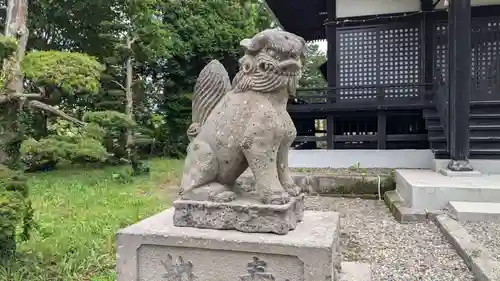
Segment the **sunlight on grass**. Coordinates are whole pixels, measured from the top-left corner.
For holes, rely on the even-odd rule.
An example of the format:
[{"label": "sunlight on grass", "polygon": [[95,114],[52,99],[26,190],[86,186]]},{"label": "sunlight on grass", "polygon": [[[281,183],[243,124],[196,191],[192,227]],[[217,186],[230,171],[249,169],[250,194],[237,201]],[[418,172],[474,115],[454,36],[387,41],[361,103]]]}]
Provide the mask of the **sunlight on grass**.
[{"label": "sunlight on grass", "polygon": [[38,226],[33,233],[31,240],[19,246],[20,259],[17,264],[0,270],[0,280],[19,281],[42,281],[52,280],[71,281],[75,280],[102,281],[114,280],[115,254],[115,234],[117,230],[145,218],[169,207],[174,190],[169,190],[168,187],[176,184],[183,162],[179,160],[156,159],[151,161],[151,176],[134,178],[133,183],[121,184],[113,180],[113,173],[126,169],[122,167],[114,167],[102,169],[66,170],[31,175],[30,179],[31,197],[36,211],[35,216]]}]

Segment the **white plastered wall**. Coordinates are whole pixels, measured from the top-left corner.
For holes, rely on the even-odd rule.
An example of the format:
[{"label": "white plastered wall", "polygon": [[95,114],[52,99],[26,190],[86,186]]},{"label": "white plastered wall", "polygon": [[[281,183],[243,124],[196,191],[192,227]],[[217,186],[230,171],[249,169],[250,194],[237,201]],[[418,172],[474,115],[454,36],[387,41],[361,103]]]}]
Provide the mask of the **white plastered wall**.
[{"label": "white plastered wall", "polygon": [[395,13],[414,12],[420,10],[420,0],[337,0],[337,18],[349,17],[364,16],[371,15],[390,14]]},{"label": "white plastered wall", "polygon": [[[376,15],[411,12],[421,11],[420,0],[337,0],[337,17],[341,18],[346,17],[351,17]],[[472,6],[500,5],[500,0],[472,0]],[[441,0],[435,9],[444,9],[444,4],[445,0]]]},{"label": "white plastered wall", "polygon": [[[472,0],[471,5],[474,6],[481,6],[496,5],[500,5],[500,0]],[[436,7],[436,9],[443,9],[445,8],[444,5],[445,0],[441,0]],[[451,1],[453,0],[449,0],[447,1]]]}]

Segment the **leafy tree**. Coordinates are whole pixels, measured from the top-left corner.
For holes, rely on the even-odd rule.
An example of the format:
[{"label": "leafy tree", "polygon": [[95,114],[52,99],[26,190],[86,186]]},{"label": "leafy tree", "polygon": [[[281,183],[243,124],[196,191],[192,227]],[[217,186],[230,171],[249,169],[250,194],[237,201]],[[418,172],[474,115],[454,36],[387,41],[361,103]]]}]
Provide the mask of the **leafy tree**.
[{"label": "leafy tree", "polygon": [[[106,76],[101,78],[101,93],[88,99],[68,100],[58,104],[63,108],[70,108],[76,111],[101,110],[110,110],[125,111],[126,92],[121,86],[126,87],[126,48],[116,49],[117,45],[126,46],[126,34],[130,27],[141,27],[141,39],[133,43],[133,110],[135,119],[139,125],[134,132],[136,146],[141,143],[156,148],[155,154],[164,153],[170,155],[183,154],[187,140],[185,133],[190,117],[190,104],[189,95],[192,91],[196,77],[204,66],[212,59],[217,59],[225,65],[231,77],[236,73],[241,52],[238,41],[272,25],[272,20],[262,0],[241,0],[237,1],[217,0],[189,0],[181,1],[159,0],[135,1],[127,0],[89,1],[67,0],[39,0],[32,3],[30,26],[32,31],[27,49],[81,51],[96,57],[107,65]],[[164,121],[160,126],[152,120],[152,116],[164,116]],[[163,27],[158,29],[154,19],[161,18]],[[157,41],[160,45],[150,44]],[[155,14],[152,18],[146,15]],[[120,82],[119,87],[114,81]]]},{"label": "leafy tree", "polygon": [[239,1],[247,13],[254,22],[255,28],[258,30],[263,30],[269,28],[274,28],[279,27],[275,19],[271,17],[271,13],[269,9],[264,0],[254,0],[252,1],[244,0]]},{"label": "leafy tree", "polygon": [[21,227],[21,238],[27,239],[32,222],[32,211],[25,179],[20,172],[20,148],[27,132],[23,125],[25,117],[30,114],[29,109],[42,110],[59,116],[79,126],[85,126],[84,122],[72,117],[56,107],[43,102],[50,98],[50,94],[54,89],[69,96],[81,92],[95,92],[99,87],[99,77],[103,67],[94,58],[78,53],[41,51],[25,54],[29,32],[26,24],[28,11],[28,0],[9,0],[7,4],[7,14],[5,24],[5,35],[0,37],[0,53],[2,62],[0,76],[0,214],[0,261],[4,261],[12,256],[15,251],[17,236]]},{"label": "leafy tree", "polygon": [[85,1],[79,0],[39,0],[35,1],[30,1],[29,18],[28,27],[30,31],[27,50],[51,50],[83,52],[96,57],[101,61],[106,57],[112,56],[113,51],[113,47],[106,39],[101,37],[104,28],[103,23],[110,22],[119,17],[119,14],[112,9],[124,1],[122,0],[89,0]]},{"label": "leafy tree", "polygon": [[103,163],[112,158],[116,161],[128,163],[128,159],[116,159],[120,155],[116,155],[112,152],[117,150],[117,146],[120,147],[120,141],[125,133],[129,130],[137,127],[136,122],[129,118],[125,114],[115,111],[100,111],[96,112],[87,112],[83,117],[84,126],[78,126],[74,123],[58,119],[56,123],[49,127],[50,133],[48,137],[37,140],[32,138],[23,142],[21,148],[22,158],[28,169],[32,171],[52,169],[55,165],[61,161],[72,163]]},{"label": "leafy tree", "polygon": [[[161,20],[161,13],[157,11],[162,2],[156,0],[125,0],[112,9],[120,16],[113,21],[105,24],[108,28],[103,36],[108,37],[116,49],[113,57],[107,58],[108,63],[111,70],[110,74],[116,77],[123,77],[124,83],[120,82],[116,80],[112,80],[119,88],[125,92],[125,114],[130,120],[134,120],[134,101],[137,97],[133,90],[139,90],[136,86],[145,83],[140,75],[137,75],[136,68],[141,65],[146,65],[153,62],[168,55],[171,44],[170,36],[168,32],[165,28]],[[134,142],[133,129],[135,128],[130,126],[126,128],[126,141],[125,145],[128,159],[132,165],[135,174],[140,174],[139,170],[140,165],[136,151]]]},{"label": "leafy tree", "polygon": [[316,88],[327,87],[327,82],[321,73],[319,68],[326,60],[326,55],[323,51],[319,49],[319,45],[314,43],[307,44],[307,50],[306,50],[302,76],[299,82],[299,86],[303,88]]},{"label": "leafy tree", "polygon": [[241,55],[241,49],[239,42],[270,26],[271,22],[270,15],[264,10],[260,8],[261,2],[257,0],[239,1],[209,0],[191,0],[187,1],[173,1],[165,2],[162,10],[164,23],[175,36],[174,46],[169,56],[159,64],[159,68],[150,70],[152,77],[157,77],[158,81],[163,84],[163,95],[159,109],[166,115],[164,132],[167,150],[167,154],[176,156],[184,154],[187,142],[186,131],[190,121],[190,95],[199,72],[210,60],[215,59],[221,61],[229,72],[230,77],[234,76],[238,69],[238,60]]}]

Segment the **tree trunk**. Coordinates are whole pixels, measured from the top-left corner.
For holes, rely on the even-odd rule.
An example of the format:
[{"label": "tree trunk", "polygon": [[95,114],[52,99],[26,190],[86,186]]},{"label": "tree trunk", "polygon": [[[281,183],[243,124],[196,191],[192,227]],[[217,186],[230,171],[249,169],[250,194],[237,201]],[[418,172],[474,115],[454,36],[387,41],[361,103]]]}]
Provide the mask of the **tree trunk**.
[{"label": "tree trunk", "polygon": [[[15,95],[23,92],[23,77],[20,65],[25,53],[28,36],[28,30],[26,25],[28,9],[28,0],[8,0],[5,24],[5,36],[10,36],[16,38],[19,43],[17,51],[14,58],[4,60],[4,66],[7,65],[11,68],[6,71],[12,71],[12,76],[6,83],[6,88],[4,93],[0,93],[0,95]],[[20,155],[19,150],[22,138],[21,113],[23,100],[19,99],[8,100],[8,99],[2,106],[0,120],[0,130],[2,139],[0,139],[0,163],[11,169],[19,169]],[[16,236],[15,232],[16,224],[11,225],[5,225],[4,232],[11,228],[12,232],[9,236],[2,238],[0,242],[0,261],[9,259],[14,256],[16,249]],[[1,221],[4,223],[10,221],[7,215],[7,221]],[[9,207],[9,200],[7,200],[7,207]]]},{"label": "tree trunk", "polygon": [[[132,87],[133,79],[133,73],[132,56],[128,56],[126,63],[126,83],[125,87],[126,91],[126,102],[125,113],[130,120],[134,120],[133,109],[133,91]],[[134,165],[133,148],[134,144],[133,143],[133,134],[132,129],[128,128],[126,134],[126,145],[127,155],[130,162]],[[127,46],[129,50],[131,50],[133,41],[130,37],[127,40]]]},{"label": "tree trunk", "polygon": [[[19,44],[15,57],[11,60],[12,74],[11,79],[6,82],[6,87],[4,95],[15,95],[23,93],[23,75],[21,69],[21,62],[24,58],[28,37],[28,29],[26,24],[28,11],[28,0],[8,0],[5,25],[5,36],[15,37]],[[19,149],[23,134],[21,120],[21,108],[25,99],[14,99],[3,106],[7,107],[3,114],[2,118],[3,134],[4,138],[0,150],[0,164],[6,164],[10,169],[15,169],[19,168]],[[4,64],[9,62],[4,61]]]},{"label": "tree trunk", "polygon": [[19,44],[13,67],[13,78],[9,82],[7,88],[10,93],[23,93],[23,75],[21,69],[21,62],[23,59],[25,54],[29,32],[26,24],[28,11],[28,0],[8,0],[7,11],[7,15],[5,27],[5,36],[12,36],[18,40]]}]

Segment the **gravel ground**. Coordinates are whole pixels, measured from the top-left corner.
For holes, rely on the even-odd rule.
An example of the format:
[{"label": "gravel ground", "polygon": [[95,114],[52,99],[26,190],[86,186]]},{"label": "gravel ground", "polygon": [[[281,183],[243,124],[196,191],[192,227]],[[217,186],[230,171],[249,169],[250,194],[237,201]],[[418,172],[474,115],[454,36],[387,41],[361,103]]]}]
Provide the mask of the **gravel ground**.
[{"label": "gravel ground", "polygon": [[311,197],[306,200],[307,209],[312,210],[324,211],[333,210],[341,213],[341,244],[343,249],[344,261],[360,261],[372,264],[372,281],[465,281],[474,280],[473,276],[462,260],[433,223],[400,224],[392,217],[384,203],[372,200]]},{"label": "gravel ground", "polygon": [[470,235],[477,239],[483,246],[489,250],[493,257],[495,259],[500,262],[500,222],[462,222],[462,225],[466,228]]}]

